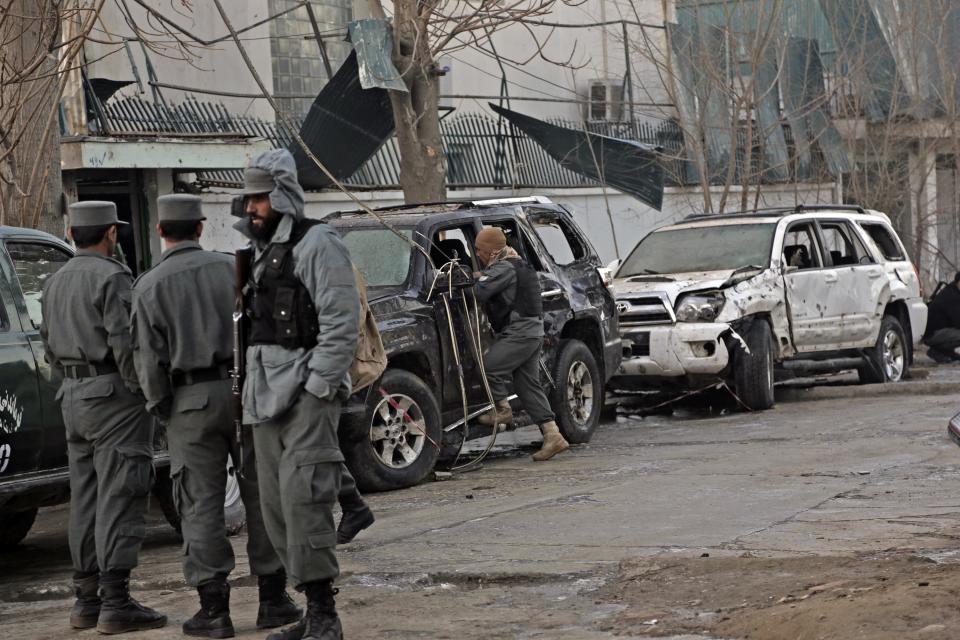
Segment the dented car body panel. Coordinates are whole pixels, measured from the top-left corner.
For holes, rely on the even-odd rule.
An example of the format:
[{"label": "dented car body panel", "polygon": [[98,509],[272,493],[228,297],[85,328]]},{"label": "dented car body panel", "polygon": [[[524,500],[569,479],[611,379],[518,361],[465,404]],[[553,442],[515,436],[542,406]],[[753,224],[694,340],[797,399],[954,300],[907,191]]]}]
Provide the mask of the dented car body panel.
[{"label": "dented car body panel", "polygon": [[[896,313],[911,351],[920,342],[926,322],[926,310],[915,271],[884,213],[825,210],[705,217],[658,229],[646,237],[620,267],[614,281],[624,345],[624,359],[610,385],[614,388],[633,389],[666,385],[693,388],[702,382],[730,379],[733,351],[740,349],[746,324],[760,318],[769,325],[774,359],[779,363],[807,359],[824,360],[838,355],[854,359],[876,345],[883,316]],[[752,234],[749,247],[736,247],[727,255],[717,245],[728,241],[735,245],[746,232]],[[701,270],[683,269],[684,260],[702,267],[711,261],[724,269]],[[665,271],[657,267],[682,265],[678,271]],[[656,247],[657,241],[667,246],[672,240],[676,247]]]}]

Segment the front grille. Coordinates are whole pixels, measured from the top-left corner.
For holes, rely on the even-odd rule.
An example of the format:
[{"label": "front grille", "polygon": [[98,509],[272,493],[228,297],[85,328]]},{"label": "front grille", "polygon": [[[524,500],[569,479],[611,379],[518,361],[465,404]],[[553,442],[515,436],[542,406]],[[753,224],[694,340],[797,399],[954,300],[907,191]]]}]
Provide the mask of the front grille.
[{"label": "front grille", "polygon": [[655,296],[643,296],[641,297],[626,297],[617,299],[617,308],[619,316],[620,326],[643,325],[673,323],[673,317],[662,298]]}]

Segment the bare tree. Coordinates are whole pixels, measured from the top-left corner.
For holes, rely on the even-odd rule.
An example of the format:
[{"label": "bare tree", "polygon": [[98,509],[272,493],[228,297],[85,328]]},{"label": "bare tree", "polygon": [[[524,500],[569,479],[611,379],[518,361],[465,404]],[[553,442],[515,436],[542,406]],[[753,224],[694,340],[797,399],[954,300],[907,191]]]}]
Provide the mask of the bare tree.
[{"label": "bare tree", "polygon": [[[546,59],[542,49],[550,33],[544,35],[525,23],[548,14],[559,4],[581,4],[582,0],[393,0],[392,7],[393,60],[408,91],[390,91],[401,162],[400,180],[406,202],[426,202],[446,199],[446,165],[442,147],[438,108],[438,79],[440,75],[436,61],[441,55],[469,46],[485,49],[495,58],[499,57],[489,44],[494,33],[512,26],[534,43],[536,56]],[[387,14],[382,0],[368,0],[369,10],[374,17],[385,18]],[[562,64],[566,62],[547,60],[552,63]]]},{"label": "bare tree", "polygon": [[63,40],[61,29],[64,20],[83,20],[81,3],[60,3],[49,0],[6,0],[0,12],[0,224],[42,226],[56,231],[60,198],[59,137],[56,122],[60,80],[58,72],[61,59],[69,59],[77,53],[76,41]]},{"label": "bare tree", "polygon": [[[675,181],[700,183],[705,211],[727,210],[732,189],[739,193],[739,208],[745,208],[751,190],[755,205],[766,181],[797,184],[804,173],[798,170],[806,146],[831,169],[808,174],[815,180],[836,181],[843,201],[889,213],[928,287],[960,266],[960,79],[956,63],[960,48],[960,6],[953,0],[898,3],[867,0],[821,0],[799,3],[776,0],[761,3],[744,0],[687,0],[676,8],[681,14],[678,26],[668,25],[666,37],[644,30],[633,49],[657,70],[675,109],[664,110],[664,117],[675,119],[686,142],[675,164]],[[764,147],[781,131],[792,133],[787,177]],[[783,112],[777,119],[763,113],[773,103]],[[804,60],[799,94],[796,73],[798,59]],[[671,4],[663,0],[665,17]]]},{"label": "bare tree", "polygon": [[[0,0],[0,223],[42,228],[58,235],[63,233],[59,122],[61,99],[68,84],[77,81],[78,71],[84,63],[84,43],[91,41],[122,46],[123,42],[108,35],[95,37],[91,35],[107,0]],[[154,47],[151,37],[163,42],[175,34],[162,29],[146,35],[138,31],[141,42],[163,55],[173,51],[182,58],[189,50],[179,41]]]},{"label": "bare tree", "polygon": [[[646,26],[636,29],[628,44],[638,66],[653,68],[671,107],[659,108],[659,115],[682,133],[682,149],[666,150],[663,158],[670,182],[699,185],[703,212],[755,209],[762,201],[764,185],[772,183],[793,184],[796,191],[802,183],[832,183],[834,178],[825,171],[816,145],[826,136],[835,135],[824,115],[828,110],[831,98],[820,77],[819,88],[805,66],[796,64],[797,53],[818,61],[818,52],[804,40],[792,38],[783,26],[790,3],[782,0],[768,2],[689,0],[676,9],[696,18],[672,22],[665,20],[665,30]],[[671,16],[671,1],[661,1],[663,16]],[[630,3],[639,21],[639,2]]]}]

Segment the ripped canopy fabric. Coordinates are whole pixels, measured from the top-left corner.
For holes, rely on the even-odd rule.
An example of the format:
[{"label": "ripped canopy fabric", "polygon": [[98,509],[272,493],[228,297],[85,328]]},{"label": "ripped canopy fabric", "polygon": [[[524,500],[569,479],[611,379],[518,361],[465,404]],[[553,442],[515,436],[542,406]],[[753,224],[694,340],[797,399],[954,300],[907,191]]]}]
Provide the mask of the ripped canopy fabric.
[{"label": "ripped canopy fabric", "polygon": [[657,148],[651,145],[553,125],[544,121],[488,103],[493,110],[505,118],[536,142],[563,167],[633,196],[659,211],[662,207],[664,180],[664,171],[660,162]]}]

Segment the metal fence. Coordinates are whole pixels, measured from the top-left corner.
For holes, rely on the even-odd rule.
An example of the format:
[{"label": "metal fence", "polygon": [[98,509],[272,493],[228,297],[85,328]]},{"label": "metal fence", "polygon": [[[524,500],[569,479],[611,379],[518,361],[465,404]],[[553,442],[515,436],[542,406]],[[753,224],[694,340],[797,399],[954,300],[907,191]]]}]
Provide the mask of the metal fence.
[{"label": "metal fence", "polygon": [[[483,113],[464,113],[441,120],[442,145],[447,161],[447,182],[451,189],[482,188],[563,188],[595,186],[597,182],[563,167],[532,140],[503,120]],[[104,135],[127,136],[160,135],[191,137],[264,138],[275,148],[290,146],[291,138],[280,124],[256,118],[231,114],[222,105],[198,100],[189,95],[179,104],[128,97],[116,98],[103,103],[93,99],[91,128]],[[665,180],[668,185],[697,184],[698,177],[691,163],[685,159],[684,133],[670,120],[625,122],[580,122],[552,119],[552,124],[657,146],[662,148]],[[395,189],[400,187],[400,155],[396,139],[392,136],[364,165],[344,182],[356,189]],[[735,179],[744,178],[756,183],[762,156],[756,130],[752,147],[751,176],[745,176],[746,130],[739,132],[737,150],[730,158],[735,164]],[[198,172],[197,179],[202,186],[236,187],[242,183],[240,168]],[[808,178],[797,174],[795,167],[790,166],[790,180]],[[789,127],[785,127],[788,147],[794,147]],[[816,173],[820,173],[822,162],[815,156]],[[727,176],[717,176],[719,182]]]},{"label": "metal fence", "polygon": [[[446,118],[441,122],[442,144],[447,160],[447,180],[450,188],[556,188],[594,186],[594,181],[562,167],[538,145],[505,121],[485,114],[468,113]],[[276,148],[289,147],[291,140],[281,125],[256,118],[233,115],[220,104],[202,101],[189,97],[176,105],[165,101],[149,101],[135,97],[122,97],[103,102],[92,100],[91,129],[102,135],[125,136],[160,135],[195,137],[207,136],[266,139]],[[677,126],[665,121],[658,126],[650,123],[580,122],[553,120],[553,124],[578,129],[585,127],[594,133],[633,140],[669,148],[673,156],[680,156],[682,137]],[[355,188],[378,189],[400,188],[400,155],[396,139],[392,136],[354,175],[343,182]],[[197,181],[203,185],[233,187],[242,183],[242,171],[237,169],[198,172]]]}]

